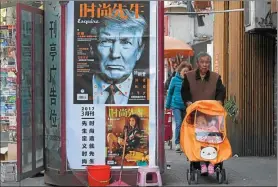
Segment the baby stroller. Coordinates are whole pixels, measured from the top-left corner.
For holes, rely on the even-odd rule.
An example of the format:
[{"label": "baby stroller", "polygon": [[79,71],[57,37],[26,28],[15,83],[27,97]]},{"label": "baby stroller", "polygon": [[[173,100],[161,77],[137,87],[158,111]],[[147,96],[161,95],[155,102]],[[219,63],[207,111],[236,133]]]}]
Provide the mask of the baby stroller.
[{"label": "baby stroller", "polygon": [[228,183],[227,173],[223,166],[223,162],[231,157],[232,153],[231,146],[227,137],[226,130],[226,116],[227,114],[224,108],[219,102],[211,100],[203,100],[195,102],[188,107],[186,117],[185,117],[181,128],[180,141],[181,148],[187,157],[190,162],[190,169],[187,170],[187,180],[189,185],[193,182],[197,185],[201,174],[201,169],[200,162],[212,163],[210,164],[214,167],[214,172],[216,173],[216,177],[219,183]]}]

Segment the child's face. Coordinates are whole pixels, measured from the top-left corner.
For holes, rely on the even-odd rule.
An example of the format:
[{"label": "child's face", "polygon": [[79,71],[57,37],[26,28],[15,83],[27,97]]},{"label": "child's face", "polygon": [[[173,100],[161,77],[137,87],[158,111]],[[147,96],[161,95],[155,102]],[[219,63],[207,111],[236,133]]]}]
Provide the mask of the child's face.
[{"label": "child's face", "polygon": [[196,120],[196,123],[198,127],[203,127],[201,128],[207,127],[207,122],[205,117],[203,116],[198,116]]},{"label": "child's face", "polygon": [[217,121],[215,120],[211,120],[208,124],[209,127],[214,127],[212,126],[216,127],[217,123]]}]

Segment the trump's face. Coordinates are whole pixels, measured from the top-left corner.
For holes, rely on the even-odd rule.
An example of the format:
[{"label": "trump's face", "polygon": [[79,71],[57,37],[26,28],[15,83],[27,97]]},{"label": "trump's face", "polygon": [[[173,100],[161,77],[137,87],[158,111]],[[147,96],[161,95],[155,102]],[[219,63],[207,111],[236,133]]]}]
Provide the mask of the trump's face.
[{"label": "trump's face", "polygon": [[141,43],[143,33],[135,29],[130,29],[124,28],[119,25],[115,24],[115,25],[111,24],[111,25],[99,29],[99,38],[97,46],[97,52],[100,62],[100,66],[101,76],[108,81],[112,81],[121,82],[125,80],[132,72],[137,62],[140,58],[144,47]]}]

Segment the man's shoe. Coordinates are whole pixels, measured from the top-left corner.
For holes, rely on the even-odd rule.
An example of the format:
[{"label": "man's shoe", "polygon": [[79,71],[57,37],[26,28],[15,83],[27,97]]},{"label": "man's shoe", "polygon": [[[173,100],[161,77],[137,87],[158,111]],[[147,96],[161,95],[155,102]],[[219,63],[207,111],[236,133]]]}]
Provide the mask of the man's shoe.
[{"label": "man's shoe", "polygon": [[176,147],[175,151],[176,149],[176,152],[180,152],[180,144],[177,144]]}]

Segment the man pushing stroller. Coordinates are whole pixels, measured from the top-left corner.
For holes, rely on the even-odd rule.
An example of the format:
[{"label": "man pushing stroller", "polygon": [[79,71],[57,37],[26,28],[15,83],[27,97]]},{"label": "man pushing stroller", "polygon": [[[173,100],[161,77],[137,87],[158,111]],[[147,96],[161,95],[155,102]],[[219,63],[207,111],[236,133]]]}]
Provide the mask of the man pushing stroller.
[{"label": "man pushing stroller", "polygon": [[[218,101],[223,105],[226,95],[226,91],[225,87],[222,82],[221,77],[219,74],[210,71],[211,60],[211,56],[207,53],[201,51],[197,56],[197,69],[193,71],[188,72],[184,77],[181,90],[181,94],[185,105],[188,106],[197,101],[204,100],[214,100]],[[214,167],[211,163],[207,162],[201,162],[201,173],[204,174],[210,173],[210,174],[214,173]],[[191,163],[197,167],[200,167],[200,162]]]}]

